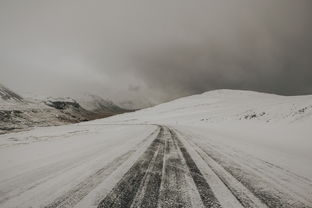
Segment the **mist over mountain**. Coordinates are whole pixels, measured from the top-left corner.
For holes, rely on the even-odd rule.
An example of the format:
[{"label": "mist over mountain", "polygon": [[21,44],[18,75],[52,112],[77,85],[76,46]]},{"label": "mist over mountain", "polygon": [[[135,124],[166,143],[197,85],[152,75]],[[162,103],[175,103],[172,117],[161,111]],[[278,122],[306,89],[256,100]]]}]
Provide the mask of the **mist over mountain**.
[{"label": "mist over mountain", "polygon": [[6,87],[0,84],[0,134],[15,131],[28,129],[34,127],[60,125],[74,123],[96,119],[102,118],[130,111],[121,108],[110,101],[108,101],[98,96],[93,95],[78,101],[69,97],[61,97],[55,98],[51,97],[28,95],[24,98]]}]

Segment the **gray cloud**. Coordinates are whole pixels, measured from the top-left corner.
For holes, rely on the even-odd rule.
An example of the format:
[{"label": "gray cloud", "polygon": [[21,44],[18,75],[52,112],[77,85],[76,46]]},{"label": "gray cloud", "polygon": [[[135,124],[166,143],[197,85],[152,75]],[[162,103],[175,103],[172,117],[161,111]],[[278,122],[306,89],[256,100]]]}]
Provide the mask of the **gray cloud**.
[{"label": "gray cloud", "polygon": [[221,88],[248,89],[290,95],[312,93],[312,24],[312,2],[308,0],[295,1],[291,0],[264,1],[237,0],[233,1],[217,0],[173,0],[147,1],[143,0],[123,1],[119,0],[109,1],[92,0],[88,1],[79,0],[53,1],[12,1],[6,0],[0,2],[0,82],[20,92],[28,91],[44,94],[76,94],[87,92],[92,92],[103,95],[119,102],[131,102],[138,106],[161,102],[181,96]]}]

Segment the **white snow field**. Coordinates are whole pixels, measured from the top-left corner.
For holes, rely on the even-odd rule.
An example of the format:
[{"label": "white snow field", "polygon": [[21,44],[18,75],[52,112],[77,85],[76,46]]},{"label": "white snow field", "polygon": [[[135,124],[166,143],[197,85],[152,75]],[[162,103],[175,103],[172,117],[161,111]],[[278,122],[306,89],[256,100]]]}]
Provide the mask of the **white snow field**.
[{"label": "white snow field", "polygon": [[72,125],[53,127],[43,127],[24,132],[0,135],[0,207],[183,207],[272,207],[295,208],[312,207],[312,96],[283,96],[247,91],[217,90],[179,99],[150,108],[131,113],[126,113],[104,119]]}]

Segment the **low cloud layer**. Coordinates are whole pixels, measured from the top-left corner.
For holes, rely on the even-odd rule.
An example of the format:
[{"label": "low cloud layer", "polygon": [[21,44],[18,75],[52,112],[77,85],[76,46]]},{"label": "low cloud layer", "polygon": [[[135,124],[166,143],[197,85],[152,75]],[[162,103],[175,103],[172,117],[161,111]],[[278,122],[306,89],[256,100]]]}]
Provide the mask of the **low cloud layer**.
[{"label": "low cloud layer", "polygon": [[247,89],[289,95],[305,94],[312,93],[312,2],[308,0],[295,1],[291,0],[263,1],[238,0],[232,1],[218,0],[173,0],[147,1],[143,0],[125,1],[118,0],[110,1],[91,0],[41,1],[16,1],[4,0],[0,4],[0,82],[20,92],[29,92],[41,94],[62,95],[88,93],[99,94],[122,103],[132,103],[137,107],[158,103],[178,97],[220,88]]}]

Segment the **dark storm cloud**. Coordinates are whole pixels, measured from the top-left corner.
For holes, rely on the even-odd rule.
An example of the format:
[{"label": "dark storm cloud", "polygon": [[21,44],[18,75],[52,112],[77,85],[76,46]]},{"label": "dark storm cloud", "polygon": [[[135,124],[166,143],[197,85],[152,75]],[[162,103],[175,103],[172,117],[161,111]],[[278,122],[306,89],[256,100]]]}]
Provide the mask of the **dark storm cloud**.
[{"label": "dark storm cloud", "polygon": [[291,0],[262,1],[240,0],[231,1],[219,0],[163,0],[157,1],[135,0],[131,1],[119,0],[109,1],[91,0],[41,1],[37,0],[21,1],[4,0],[0,4],[0,82],[18,91],[29,91],[44,94],[64,94],[92,92],[106,96],[120,102],[141,106],[160,102],[181,96],[221,88],[248,89],[290,95],[312,93],[312,2],[308,0],[295,1]]},{"label": "dark storm cloud", "polygon": [[[196,44],[183,44],[171,45],[162,48],[145,51],[143,55],[137,58],[138,67],[138,74],[142,74],[152,88],[161,88],[168,91],[168,86],[172,92],[188,94],[202,92],[208,89],[229,88],[255,90],[288,95],[312,93],[312,11],[311,2],[300,1],[295,3],[288,1],[269,2],[255,3],[251,1],[240,7],[234,6],[229,10],[234,13],[227,14],[225,11],[219,10],[222,14],[214,16],[213,22],[217,24],[206,28],[198,38]],[[219,29],[218,23],[222,25],[223,33]]]}]

